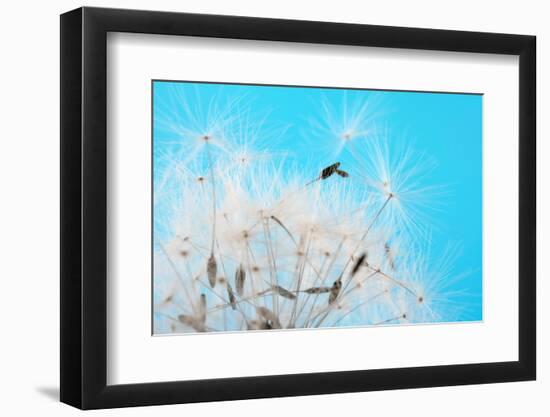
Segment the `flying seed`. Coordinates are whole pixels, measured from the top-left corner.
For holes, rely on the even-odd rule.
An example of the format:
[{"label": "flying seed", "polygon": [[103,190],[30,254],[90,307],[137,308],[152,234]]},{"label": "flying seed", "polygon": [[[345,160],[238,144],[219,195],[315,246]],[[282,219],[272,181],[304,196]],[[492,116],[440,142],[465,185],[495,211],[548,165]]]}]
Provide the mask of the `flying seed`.
[{"label": "flying seed", "polygon": [[319,179],[323,180],[331,176],[336,172],[338,171],[338,167],[342,164],[339,162],[336,163],[331,165],[323,169],[321,172]]}]

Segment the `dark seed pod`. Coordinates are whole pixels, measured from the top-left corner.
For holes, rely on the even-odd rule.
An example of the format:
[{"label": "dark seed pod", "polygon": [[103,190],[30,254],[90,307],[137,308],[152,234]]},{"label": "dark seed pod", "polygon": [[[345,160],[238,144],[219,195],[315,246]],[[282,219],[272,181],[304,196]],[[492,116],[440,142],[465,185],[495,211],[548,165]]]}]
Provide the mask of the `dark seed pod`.
[{"label": "dark seed pod", "polygon": [[246,273],[244,269],[242,264],[240,264],[235,274],[235,284],[237,292],[240,296],[242,296],[244,291],[244,285],[246,277]]},{"label": "dark seed pod", "polygon": [[233,310],[236,310],[236,299],[231,286],[228,281],[227,283],[227,290],[229,301]]},{"label": "dark seed pod", "polygon": [[323,180],[331,176],[337,171],[339,166],[340,166],[340,162],[338,162],[334,164],[327,167],[322,170],[319,178],[322,180]]},{"label": "dark seed pod", "polygon": [[363,264],[365,260],[367,255],[364,251],[356,261],[352,269],[351,274],[352,278],[358,272],[360,268]]},{"label": "dark seed pod", "polygon": [[283,297],[288,299],[292,300],[296,299],[296,295],[284,288],[280,286],[276,285],[275,284],[272,288],[273,291],[276,292]]},{"label": "dark seed pod", "polygon": [[342,285],[341,277],[339,277],[333,284],[330,290],[329,301],[328,299],[329,305],[333,304],[336,300],[340,292]]},{"label": "dark seed pod", "polygon": [[212,288],[214,288],[216,283],[217,265],[217,263],[213,253],[212,253],[207,262],[207,274],[209,283]]},{"label": "dark seed pod", "polygon": [[305,290],[304,291],[305,293],[310,294],[317,294],[326,293],[330,291],[332,289],[329,287],[313,287]]}]

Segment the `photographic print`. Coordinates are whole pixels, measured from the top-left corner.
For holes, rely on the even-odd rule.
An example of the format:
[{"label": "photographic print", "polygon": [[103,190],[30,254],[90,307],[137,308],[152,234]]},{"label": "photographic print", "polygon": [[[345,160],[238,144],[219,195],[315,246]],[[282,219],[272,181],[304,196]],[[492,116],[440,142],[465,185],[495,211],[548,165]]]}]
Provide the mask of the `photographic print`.
[{"label": "photographic print", "polygon": [[152,235],[153,335],[217,332],[261,331],[469,322],[482,320],[482,95],[469,93],[378,90],[306,86],[282,86],[152,80]]}]

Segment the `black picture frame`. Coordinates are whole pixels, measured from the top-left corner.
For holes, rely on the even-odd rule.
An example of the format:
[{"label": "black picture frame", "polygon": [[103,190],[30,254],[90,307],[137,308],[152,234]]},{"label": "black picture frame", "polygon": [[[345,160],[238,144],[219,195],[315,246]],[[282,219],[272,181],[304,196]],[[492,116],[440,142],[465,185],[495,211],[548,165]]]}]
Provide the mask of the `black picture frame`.
[{"label": "black picture frame", "polygon": [[[61,354],[61,401],[82,409],[89,409],[337,393],[532,380],[536,378],[536,119],[536,38],[531,36],[288,20],[83,7],[61,15]],[[300,374],[121,385],[107,385],[107,123],[106,99],[107,95],[106,49],[108,32],[120,32],[328,44],[515,55],[519,56],[519,322],[519,361],[505,362]]]}]

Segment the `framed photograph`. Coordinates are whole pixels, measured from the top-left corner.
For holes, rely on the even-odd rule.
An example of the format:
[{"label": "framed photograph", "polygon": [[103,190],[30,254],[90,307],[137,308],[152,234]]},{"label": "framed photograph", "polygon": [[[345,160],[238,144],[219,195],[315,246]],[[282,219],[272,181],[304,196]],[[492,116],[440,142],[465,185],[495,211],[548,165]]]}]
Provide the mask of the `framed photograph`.
[{"label": "framed photograph", "polygon": [[534,380],[536,373],[535,37],[530,36],[242,17],[92,8],[85,7],[61,15],[61,401],[85,409]]}]

